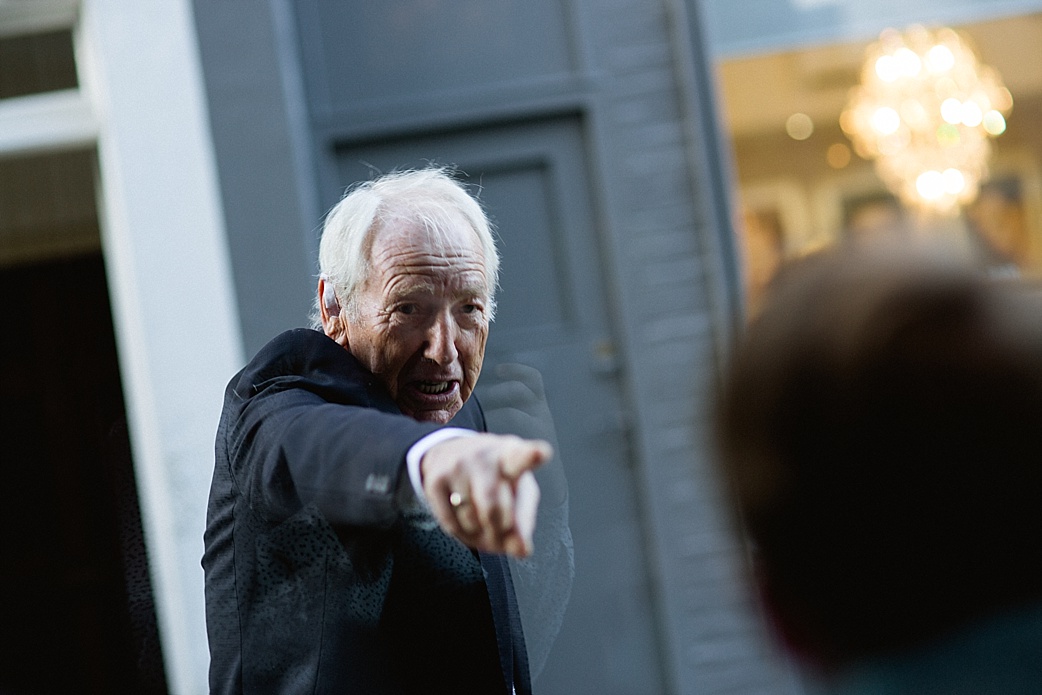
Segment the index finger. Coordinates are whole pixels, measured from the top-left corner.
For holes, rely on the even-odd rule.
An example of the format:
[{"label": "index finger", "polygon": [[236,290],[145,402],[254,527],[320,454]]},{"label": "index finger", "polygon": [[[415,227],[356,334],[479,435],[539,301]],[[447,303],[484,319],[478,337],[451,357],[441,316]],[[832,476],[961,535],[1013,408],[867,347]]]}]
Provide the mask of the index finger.
[{"label": "index finger", "polygon": [[515,480],[527,471],[534,470],[553,458],[553,447],[544,440],[532,440],[518,439],[509,445],[502,455],[500,467],[503,475],[511,480]]}]

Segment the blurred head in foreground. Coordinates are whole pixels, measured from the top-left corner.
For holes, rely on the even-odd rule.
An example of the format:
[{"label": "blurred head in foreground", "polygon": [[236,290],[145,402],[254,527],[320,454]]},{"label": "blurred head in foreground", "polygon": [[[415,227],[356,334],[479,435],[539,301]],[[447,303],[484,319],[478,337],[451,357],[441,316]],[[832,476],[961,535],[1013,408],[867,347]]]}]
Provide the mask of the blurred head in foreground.
[{"label": "blurred head in foreground", "polygon": [[[798,655],[830,674],[899,650],[915,649],[984,620],[1042,602],[1042,312],[1042,292],[1023,283],[988,279],[943,253],[880,245],[824,252],[784,268],[734,355],[724,382],[718,411],[719,441],[726,474],[736,498],[741,523],[751,540],[755,577],[780,636]],[[1042,619],[1034,625],[1035,646],[1042,644]]]}]

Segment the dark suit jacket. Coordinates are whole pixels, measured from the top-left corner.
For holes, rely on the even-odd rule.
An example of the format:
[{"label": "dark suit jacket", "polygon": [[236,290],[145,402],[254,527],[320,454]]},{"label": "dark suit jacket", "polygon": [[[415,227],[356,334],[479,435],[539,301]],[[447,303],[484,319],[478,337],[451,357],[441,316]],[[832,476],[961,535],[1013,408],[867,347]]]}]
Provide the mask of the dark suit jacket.
[{"label": "dark suit jacket", "polygon": [[[511,679],[519,695],[531,692],[519,617],[506,561],[500,556],[475,553],[442,532],[428,512],[403,505],[409,480],[403,460],[410,445],[439,427],[403,416],[378,381],[336,343],[313,329],[296,329],[276,337],[229,383],[217,436],[215,468],[209,503],[204,554],[211,693],[240,693],[509,693]],[[483,431],[485,418],[473,397],[450,424]]]}]

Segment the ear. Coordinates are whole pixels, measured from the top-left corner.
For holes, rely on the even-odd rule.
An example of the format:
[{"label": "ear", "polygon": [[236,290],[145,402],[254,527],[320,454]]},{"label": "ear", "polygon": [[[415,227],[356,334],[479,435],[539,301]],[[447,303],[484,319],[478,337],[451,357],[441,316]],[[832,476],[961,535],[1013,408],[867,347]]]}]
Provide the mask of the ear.
[{"label": "ear", "polygon": [[347,332],[345,323],[341,315],[341,305],[335,291],[334,283],[323,273],[319,279],[317,290],[320,315],[324,333],[343,347],[347,348]]}]

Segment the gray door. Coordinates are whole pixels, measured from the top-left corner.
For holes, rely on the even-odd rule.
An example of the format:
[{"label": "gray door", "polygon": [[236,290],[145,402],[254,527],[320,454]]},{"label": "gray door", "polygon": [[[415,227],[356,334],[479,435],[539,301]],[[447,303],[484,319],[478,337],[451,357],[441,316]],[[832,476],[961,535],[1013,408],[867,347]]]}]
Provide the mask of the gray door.
[{"label": "gray door", "polygon": [[541,371],[556,424],[570,492],[571,526],[575,544],[576,575],[571,599],[557,643],[536,686],[542,694],[618,693],[624,695],[663,692],[663,680],[637,500],[609,316],[609,305],[583,141],[581,117],[566,116],[506,125],[488,126],[454,133],[336,147],[335,166],[341,186],[372,177],[372,172],[436,163],[456,165],[482,189],[480,195],[497,227],[503,259],[498,315],[490,333],[485,372],[501,362],[522,362]]}]

